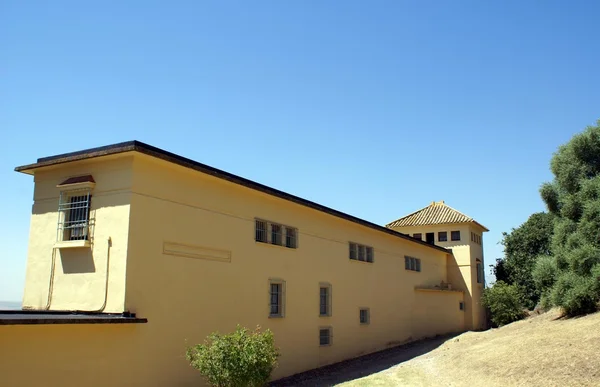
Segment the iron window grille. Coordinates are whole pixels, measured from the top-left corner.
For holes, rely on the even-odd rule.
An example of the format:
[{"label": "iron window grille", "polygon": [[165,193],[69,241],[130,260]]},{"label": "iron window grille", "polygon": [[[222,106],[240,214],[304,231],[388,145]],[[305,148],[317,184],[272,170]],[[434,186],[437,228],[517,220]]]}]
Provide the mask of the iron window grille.
[{"label": "iron window grille", "polygon": [[405,270],[420,272],[421,272],[421,259],[407,256],[405,256]]},{"label": "iron window grille", "polygon": [[278,245],[282,245],[282,229],[281,225],[275,224],[271,224],[271,244]]},{"label": "iron window grille", "polygon": [[321,284],[319,290],[320,288],[319,299],[319,315],[323,317],[331,316],[331,285],[327,284]]},{"label": "iron window grille", "polygon": [[332,344],[332,336],[333,338],[332,332],[332,328],[330,327],[326,327],[328,328],[320,328],[319,331],[319,345],[322,346],[328,346]]},{"label": "iron window grille", "polygon": [[89,240],[91,197],[91,188],[85,188],[85,189],[66,191],[60,193],[58,213],[59,211],[59,219],[57,229],[57,240],[62,241]]},{"label": "iron window grille", "polygon": [[374,262],[374,251],[373,247],[357,244],[358,243],[349,242],[349,260],[355,260],[372,263]]},{"label": "iron window grille", "polygon": [[280,224],[259,219],[255,219],[255,241],[258,242],[287,247],[295,249],[298,245],[298,233],[297,229],[289,226],[284,226]]},{"label": "iron window grille", "polygon": [[289,227],[285,227],[285,229],[286,241],[285,246],[289,248],[296,248],[297,244],[296,243],[296,229]]},{"label": "iron window grille", "polygon": [[267,222],[260,220],[256,220],[255,223],[255,239],[257,242],[261,242],[266,243],[267,241]]},{"label": "iron window grille", "polygon": [[269,310],[270,308],[269,317],[284,317],[285,288],[283,281],[275,281],[271,280],[269,286]]},{"label": "iron window grille", "polygon": [[367,308],[361,308],[359,311],[359,318],[360,324],[366,325],[370,323],[370,310]]},{"label": "iron window grille", "polygon": [[460,236],[460,231],[451,231],[451,240],[454,241],[460,241],[461,237]]}]

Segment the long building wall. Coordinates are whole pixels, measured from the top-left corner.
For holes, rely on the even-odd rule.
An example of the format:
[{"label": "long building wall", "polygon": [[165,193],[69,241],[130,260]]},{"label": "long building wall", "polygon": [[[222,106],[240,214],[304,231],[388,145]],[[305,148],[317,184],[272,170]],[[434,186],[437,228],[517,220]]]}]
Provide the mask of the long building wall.
[{"label": "long building wall", "polygon": [[[141,154],[129,153],[125,158],[72,163],[64,172],[57,168],[42,181],[50,187],[63,177],[76,173],[92,173],[97,181],[92,207],[105,215],[96,219],[96,232],[109,233],[119,248],[111,258],[108,310],[118,312],[126,310],[148,319],[148,323],[134,326],[0,326],[0,372],[9,380],[25,380],[20,385],[72,385],[104,386],[109,376],[111,385],[168,386],[201,386],[201,376],[187,364],[184,356],[186,346],[202,342],[212,331],[229,332],[239,325],[273,330],[281,355],[274,378],[279,378],[428,336],[464,330],[464,314],[458,306],[464,300],[462,292],[427,292],[415,288],[432,287],[448,280],[447,264],[455,258],[450,254],[204,174]],[[255,217],[298,228],[298,248],[292,249],[255,242]],[[89,307],[103,288],[96,285],[88,287],[94,300],[80,299],[72,304],[66,292],[75,290],[75,278],[61,272],[63,279],[55,283],[56,309],[63,309],[73,305]],[[269,283],[270,279],[285,280],[285,317],[269,318]],[[28,269],[26,300],[44,296],[39,284],[48,280],[48,267],[38,264]],[[349,259],[348,241],[374,247],[374,263],[360,262]],[[323,282],[331,285],[332,316],[319,317],[319,287]],[[125,196],[120,188],[115,195],[95,195],[109,190],[112,173],[130,179]],[[332,327],[332,346],[319,346],[319,327]],[[56,235],[49,216],[41,229],[32,220],[32,234],[53,232],[47,243]],[[93,249],[93,260],[98,278],[105,279],[102,255]],[[421,259],[421,272],[405,270],[405,255]],[[360,325],[359,307],[370,310],[370,325]],[[25,368],[44,371],[20,377]],[[40,306],[43,301],[30,301],[31,305]]]},{"label": "long building wall", "polygon": [[[426,314],[420,314],[417,321],[413,314],[416,286],[433,286],[447,280],[446,263],[448,254],[225,181],[145,156],[136,156],[134,164],[126,307],[150,320],[147,328],[149,351],[161,349],[164,359],[149,359],[148,369],[154,369],[166,361],[171,362],[173,375],[162,371],[158,378],[189,378],[191,384],[198,376],[180,360],[183,341],[199,342],[212,331],[232,331],[238,323],[250,327],[258,325],[273,330],[282,355],[274,377],[283,377],[415,339],[414,326],[426,327],[434,323]],[[256,217],[298,228],[298,249],[291,249],[254,242],[254,221]],[[285,318],[269,318],[268,286],[271,278],[285,280]],[[374,247],[374,263],[351,261],[348,257],[348,241]],[[319,317],[319,284],[326,282],[332,286],[332,317]],[[458,301],[453,303],[451,314],[439,317],[449,324],[438,332],[462,330]],[[333,346],[319,347],[319,327],[333,327]],[[404,255],[421,258],[422,272],[406,271],[404,265]],[[370,308],[371,325],[359,325],[360,307]],[[194,253],[215,259],[191,258]],[[224,256],[230,256],[230,262],[219,260]],[[183,254],[172,254],[177,249]]]}]

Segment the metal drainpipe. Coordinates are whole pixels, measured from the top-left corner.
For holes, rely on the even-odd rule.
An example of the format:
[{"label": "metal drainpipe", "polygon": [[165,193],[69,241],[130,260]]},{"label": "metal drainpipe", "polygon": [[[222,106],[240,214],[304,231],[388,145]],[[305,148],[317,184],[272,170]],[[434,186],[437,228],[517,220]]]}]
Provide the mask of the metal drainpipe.
[{"label": "metal drainpipe", "polygon": [[51,300],[53,289],[54,277],[55,267],[56,251],[56,247],[53,247],[52,252],[51,266],[51,270],[49,284],[48,290],[47,303],[44,308],[44,310],[49,310],[51,302]]}]

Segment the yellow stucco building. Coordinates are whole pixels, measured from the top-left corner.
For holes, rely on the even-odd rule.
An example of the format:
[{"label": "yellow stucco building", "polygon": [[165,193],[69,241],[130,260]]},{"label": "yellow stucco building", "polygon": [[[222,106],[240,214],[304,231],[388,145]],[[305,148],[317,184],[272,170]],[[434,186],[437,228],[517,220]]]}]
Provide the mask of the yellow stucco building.
[{"label": "yellow stucco building", "polygon": [[136,141],[39,159],[36,163],[15,168],[18,172],[33,175],[35,183],[23,308],[20,313],[0,312],[0,374],[7,386],[92,386],[109,384],[116,386],[198,386],[202,378],[184,359],[185,346],[201,342],[212,331],[230,332],[239,324],[249,327],[259,326],[273,330],[282,357],[272,378],[276,379],[425,337],[485,327],[484,311],[479,302],[484,285],[482,235],[488,229],[442,202],[435,202],[384,227]]}]

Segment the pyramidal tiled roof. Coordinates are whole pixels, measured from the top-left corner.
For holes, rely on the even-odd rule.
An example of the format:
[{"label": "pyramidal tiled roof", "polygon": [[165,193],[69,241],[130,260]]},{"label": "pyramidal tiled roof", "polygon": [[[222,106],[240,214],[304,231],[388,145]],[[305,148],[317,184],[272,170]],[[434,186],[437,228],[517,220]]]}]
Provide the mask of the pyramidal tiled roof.
[{"label": "pyramidal tiled roof", "polygon": [[433,202],[428,206],[392,222],[386,225],[386,227],[391,228],[410,226],[432,225],[439,224],[445,224],[468,223],[472,222],[477,224],[489,232],[487,228],[477,222],[472,218],[446,205],[444,201],[440,201],[438,202]]}]

